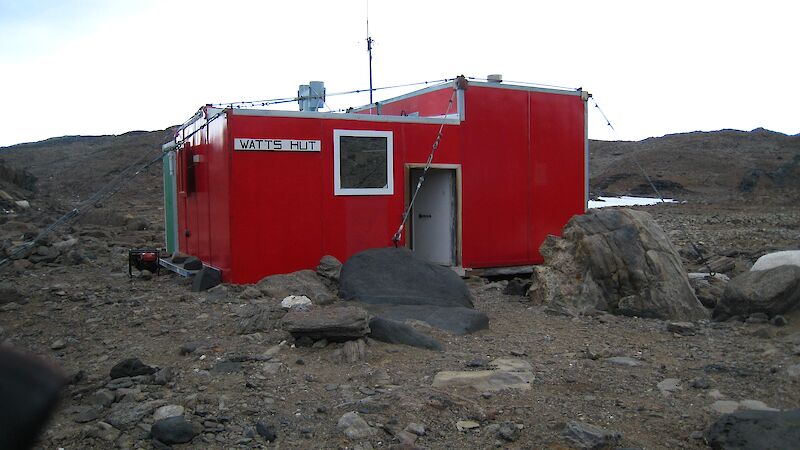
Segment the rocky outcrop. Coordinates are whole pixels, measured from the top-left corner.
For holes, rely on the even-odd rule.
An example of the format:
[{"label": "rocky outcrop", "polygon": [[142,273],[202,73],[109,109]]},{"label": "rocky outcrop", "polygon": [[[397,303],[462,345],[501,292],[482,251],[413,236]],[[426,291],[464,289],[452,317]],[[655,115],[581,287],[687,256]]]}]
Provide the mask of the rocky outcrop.
[{"label": "rocky outcrop", "polygon": [[303,270],[292,273],[268,276],[260,280],[256,285],[263,295],[279,300],[291,295],[303,295],[311,299],[314,304],[319,305],[324,305],[332,303],[335,299],[335,297],[326,284],[314,271],[308,270]]},{"label": "rocky outcrop", "polygon": [[694,294],[676,251],[663,231],[647,213],[626,209],[591,210],[586,214],[573,217],[563,229],[563,238],[549,236],[540,249],[546,264],[534,267],[533,283],[528,293],[533,300],[580,313],[600,310],[622,315],[675,320],[697,320],[707,318],[709,314]]},{"label": "rocky outcrop", "polygon": [[387,248],[378,248],[364,251],[354,255],[342,266],[339,283],[339,296],[346,300],[354,300],[370,304],[397,305],[429,305],[445,307],[460,307],[473,308],[472,298],[468,288],[458,275],[450,269],[436,265],[414,258],[411,252],[405,249]]},{"label": "rocky outcrop", "polygon": [[723,320],[733,316],[740,316],[745,317],[755,313],[764,313],[771,317],[800,309],[800,267],[791,265],[784,265],[765,270],[760,270],[747,272],[733,279],[726,287],[721,299],[714,309],[714,319]]}]

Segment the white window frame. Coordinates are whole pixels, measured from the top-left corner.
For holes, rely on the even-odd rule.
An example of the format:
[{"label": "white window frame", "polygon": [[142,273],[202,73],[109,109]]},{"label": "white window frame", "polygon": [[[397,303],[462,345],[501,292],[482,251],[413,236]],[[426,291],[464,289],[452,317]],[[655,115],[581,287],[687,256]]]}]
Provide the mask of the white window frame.
[{"label": "white window frame", "polygon": [[[393,131],[361,130],[344,130],[336,129],[333,134],[334,146],[334,194],[338,196],[341,195],[394,195],[393,153]],[[340,152],[340,137],[385,137],[387,142],[387,185],[382,188],[341,188],[341,181]]]}]

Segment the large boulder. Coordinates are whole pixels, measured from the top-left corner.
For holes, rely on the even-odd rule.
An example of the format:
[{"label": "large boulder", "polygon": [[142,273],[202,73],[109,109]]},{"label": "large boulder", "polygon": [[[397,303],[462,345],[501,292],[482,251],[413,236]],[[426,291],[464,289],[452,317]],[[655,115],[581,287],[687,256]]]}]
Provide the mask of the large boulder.
[{"label": "large boulder", "polygon": [[744,410],[722,416],[710,427],[705,436],[706,441],[711,448],[716,449],[737,450],[782,449],[797,448],[800,441],[800,410],[784,411],[770,411]]},{"label": "large boulder", "polygon": [[339,284],[339,296],[346,300],[354,300],[369,304],[396,305],[431,305],[443,307],[473,307],[471,294],[463,280],[452,270],[416,258],[407,249],[387,248],[378,248],[364,251],[350,257],[341,268]]},{"label": "large boulder", "polygon": [[304,296],[308,297],[315,305],[322,305],[331,303],[335,297],[326,284],[313,270],[301,270],[294,273],[273,275],[262,278],[256,285],[263,295],[279,300],[291,295]]},{"label": "large boulder", "polygon": [[735,278],[726,286],[721,299],[714,309],[714,317],[723,320],[736,315],[744,317],[754,313],[765,313],[770,317],[783,314],[800,309],[800,267],[792,265],[782,265],[770,269],[747,272]]},{"label": "large boulder", "polygon": [[767,270],[773,268],[783,265],[792,265],[800,268],[800,250],[792,250],[790,251],[783,251],[771,253],[762,256],[756,261],[751,269],[753,271]]},{"label": "large boulder", "polygon": [[529,294],[533,300],[572,310],[578,313],[600,310],[628,316],[689,321],[707,318],[709,314],[694,294],[678,255],[664,232],[646,212],[615,208],[590,211],[586,214],[574,216],[563,229],[563,238],[549,236],[540,248],[546,264],[534,267],[533,282]]}]

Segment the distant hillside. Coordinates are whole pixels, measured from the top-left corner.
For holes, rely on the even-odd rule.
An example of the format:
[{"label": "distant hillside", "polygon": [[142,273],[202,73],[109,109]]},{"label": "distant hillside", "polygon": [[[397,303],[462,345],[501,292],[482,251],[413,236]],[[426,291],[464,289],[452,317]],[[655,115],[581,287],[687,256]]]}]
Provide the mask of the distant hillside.
[{"label": "distant hillside", "polygon": [[[634,158],[642,165],[664,196],[695,201],[724,202],[741,200],[784,203],[800,201],[800,135],[790,136],[762,129],[749,132],[729,130],[677,134],[635,142],[590,141],[590,190],[593,195],[619,194],[654,195],[635,163]],[[114,136],[66,136],[0,148],[0,189],[17,199],[37,199],[40,207],[51,201],[55,209],[63,211],[97,191],[132,163],[158,155],[161,145],[173,137],[173,128],[152,132],[136,131]],[[135,204],[138,208],[158,208],[161,203],[161,166],[156,164],[123,189],[110,203],[123,211]]]},{"label": "distant hillside", "polygon": [[[37,178],[36,189],[41,193],[54,195],[66,200],[78,200],[92,194],[112,179],[122,170],[140,159],[158,156],[162,144],[173,138],[173,128],[164,130],[151,132],[135,131],[119,135],[95,136],[68,136],[48,139],[43,141],[0,148],[0,161],[17,169],[23,169]],[[160,167],[156,167],[142,178],[149,183],[155,183],[160,176]]]},{"label": "distant hillside", "polygon": [[756,129],[749,132],[730,130],[676,134],[635,142],[590,141],[590,190],[593,195],[617,194],[653,195],[653,191],[634,162],[637,160],[663,195],[681,199],[716,201],[758,200],[783,203],[800,201],[800,135],[789,136],[763,129]]}]

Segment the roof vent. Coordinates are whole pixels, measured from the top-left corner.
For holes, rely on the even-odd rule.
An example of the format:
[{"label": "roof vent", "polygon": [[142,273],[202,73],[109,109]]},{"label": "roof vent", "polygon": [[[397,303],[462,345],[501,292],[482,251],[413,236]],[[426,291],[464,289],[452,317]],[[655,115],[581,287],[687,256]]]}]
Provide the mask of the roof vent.
[{"label": "roof vent", "polygon": [[504,80],[501,74],[491,74],[487,76],[487,81],[490,83],[500,83]]},{"label": "roof vent", "polygon": [[300,111],[316,111],[324,105],[325,101],[325,93],[324,82],[320,81],[312,81],[307,85],[300,85],[298,91],[298,102]]}]

